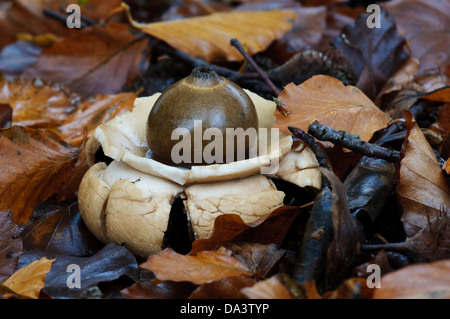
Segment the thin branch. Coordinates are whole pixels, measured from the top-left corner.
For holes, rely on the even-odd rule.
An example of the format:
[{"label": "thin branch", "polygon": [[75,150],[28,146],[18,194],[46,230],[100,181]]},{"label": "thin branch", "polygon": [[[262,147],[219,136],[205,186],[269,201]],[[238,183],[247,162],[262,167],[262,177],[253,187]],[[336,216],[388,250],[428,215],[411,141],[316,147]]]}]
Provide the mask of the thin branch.
[{"label": "thin branch", "polygon": [[400,159],[400,152],[398,151],[382,147],[378,145],[369,143],[362,141],[358,135],[349,133],[345,131],[336,130],[322,123],[315,121],[309,126],[308,133],[322,141],[329,141],[335,144],[349,149],[353,151],[370,157],[374,157],[384,159],[388,161],[395,162]]},{"label": "thin branch", "polygon": [[238,50],[243,56],[253,67],[256,71],[266,83],[272,90],[277,97],[281,92],[270,79],[266,73],[261,69],[250,55],[245,50],[241,44],[238,39],[234,38],[230,40],[230,44]]}]

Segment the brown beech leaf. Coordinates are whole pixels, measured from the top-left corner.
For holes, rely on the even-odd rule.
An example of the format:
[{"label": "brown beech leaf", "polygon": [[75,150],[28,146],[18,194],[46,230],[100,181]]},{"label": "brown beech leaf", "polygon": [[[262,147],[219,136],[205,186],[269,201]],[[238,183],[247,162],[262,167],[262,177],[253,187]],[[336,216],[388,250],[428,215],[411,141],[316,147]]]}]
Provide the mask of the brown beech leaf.
[{"label": "brown beech leaf", "polygon": [[405,110],[405,124],[407,128],[407,137],[402,145],[400,167],[398,174],[398,181],[396,190],[397,196],[402,212],[401,218],[403,222],[405,231],[408,237],[411,237],[426,226],[429,220],[436,218],[441,210],[446,207],[450,207],[450,187],[447,183],[444,174],[437,160],[431,147],[413,117],[410,111]]},{"label": "brown beech leaf", "polygon": [[288,10],[271,10],[258,12],[250,11],[236,11],[220,13],[215,13],[205,16],[145,24],[136,23],[130,19],[132,24],[146,33],[165,41],[173,47],[185,52],[194,57],[201,56],[207,61],[225,59],[229,61],[243,61],[243,57],[230,43],[231,38],[237,38],[240,42],[245,44],[246,49],[250,55],[263,51],[275,40],[281,38],[291,27],[296,14]]},{"label": "brown beech leaf", "polygon": [[100,95],[82,102],[77,111],[68,116],[64,122],[58,128],[58,134],[67,142],[72,145],[80,145],[82,141],[90,136],[98,125],[108,121],[117,115],[127,111],[131,111],[133,107],[135,98],[137,97],[137,93],[130,93],[126,92],[112,95]]},{"label": "brown beech leaf", "polygon": [[19,258],[23,251],[23,247],[22,240],[20,236],[19,227],[14,223],[12,219],[12,215],[11,211],[6,211],[4,212],[0,212],[0,282],[2,282],[7,278],[13,274],[16,270],[18,263]]},{"label": "brown beech leaf", "polygon": [[39,260],[36,260],[30,264],[26,266],[19,269],[5,281],[4,281],[2,285],[7,287],[19,295],[25,297],[37,299],[41,290],[45,285],[45,279],[47,274],[50,270],[52,265],[55,260],[43,257]]},{"label": "brown beech leaf", "polygon": [[9,81],[4,78],[0,80],[0,103],[9,104],[12,109],[12,124],[21,126],[51,128],[57,127],[72,113],[78,108],[79,96],[70,93],[60,87],[46,84],[41,81],[21,80]]},{"label": "brown beech leaf", "polygon": [[24,78],[38,78],[66,86],[72,91],[87,97],[97,94],[107,94],[118,93],[126,84],[130,84],[133,79],[146,69],[146,52],[148,41],[145,37],[135,35],[129,26],[118,23],[112,23],[105,25],[98,25],[83,29],[73,36],[64,38],[56,42],[49,48],[43,51],[33,66],[24,73]]},{"label": "brown beech leaf", "polygon": [[65,143],[57,134],[45,129],[34,129],[16,126],[0,130],[0,149],[2,150],[0,158],[0,210],[12,209],[14,221],[20,225],[26,224],[33,212],[35,205],[41,203],[64,188],[65,183],[73,173],[73,167],[79,156],[80,150]]},{"label": "brown beech leaf", "polygon": [[450,41],[450,20],[447,13],[450,12],[450,3],[447,1],[431,0],[395,0],[383,3],[383,5],[396,22],[399,32],[405,36],[411,49],[411,54],[420,60],[420,66],[418,74],[423,74],[439,67],[444,67],[450,64],[450,58],[448,44]]},{"label": "brown beech leaf", "polygon": [[171,249],[166,249],[157,254],[151,256],[139,267],[147,269],[153,272],[158,280],[165,281],[165,280],[180,281],[187,281],[196,284],[200,284],[211,281],[219,280],[226,277],[242,275],[250,277],[256,275],[235,258],[215,251],[204,251],[200,252],[195,255],[185,255],[179,254]]},{"label": "brown beech leaf", "polygon": [[450,276],[448,275],[450,271],[450,258],[432,263],[414,264],[400,269],[382,276],[381,281],[381,288],[375,289],[373,299],[427,299],[431,298],[444,299],[450,299]]},{"label": "brown beech leaf", "polygon": [[278,98],[286,104],[290,110],[289,116],[284,116],[277,112],[275,113],[276,119],[275,127],[279,128],[282,133],[289,134],[288,126],[294,126],[306,131],[312,122],[317,121],[339,130],[344,130],[350,133],[359,135],[363,141],[368,141],[372,136],[374,132],[385,127],[391,118],[383,112],[359,89],[353,86],[346,86],[340,81],[330,76],[322,75],[317,75],[297,86],[290,82],[281,93]]},{"label": "brown beech leaf", "polygon": [[265,245],[257,243],[225,243],[224,247],[232,252],[232,256],[234,257],[254,273],[258,273],[265,278],[267,275],[278,262],[285,253],[285,251],[278,249],[275,244],[267,244]]},{"label": "brown beech leaf", "polygon": [[279,246],[283,240],[287,231],[295,218],[302,210],[301,208],[292,206],[282,206],[274,211],[270,214],[250,223],[246,224],[238,214],[230,214],[220,215],[215,219],[213,233],[209,238],[195,240],[192,245],[191,255],[203,250],[211,250],[216,249],[227,242],[235,242],[244,241],[249,243],[253,242],[257,242],[261,244],[269,244],[273,243]]}]

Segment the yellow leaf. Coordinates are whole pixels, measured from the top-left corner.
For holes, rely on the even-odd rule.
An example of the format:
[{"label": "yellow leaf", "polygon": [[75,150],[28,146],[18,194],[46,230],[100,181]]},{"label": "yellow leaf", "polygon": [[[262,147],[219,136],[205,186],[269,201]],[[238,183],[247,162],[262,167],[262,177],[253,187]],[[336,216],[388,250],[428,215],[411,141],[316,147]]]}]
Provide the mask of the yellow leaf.
[{"label": "yellow leaf", "polygon": [[40,291],[45,285],[45,278],[47,274],[50,270],[53,263],[55,259],[48,259],[44,257],[39,260],[37,260],[24,267],[19,269],[4,282],[2,285],[10,289],[19,295],[31,298],[38,299]]},{"label": "yellow leaf", "polygon": [[[173,47],[194,57],[201,56],[208,61],[224,58],[229,61],[242,61],[243,57],[230,43],[231,38],[236,38],[245,45],[247,51],[251,55],[264,50],[275,40],[281,38],[292,26],[293,21],[297,15],[290,10],[274,10],[257,12],[251,11],[238,11],[215,13],[205,16],[145,24],[138,23],[129,18],[133,26],[140,29],[144,32],[167,42]],[[124,8],[128,10],[127,6],[123,4]]]}]

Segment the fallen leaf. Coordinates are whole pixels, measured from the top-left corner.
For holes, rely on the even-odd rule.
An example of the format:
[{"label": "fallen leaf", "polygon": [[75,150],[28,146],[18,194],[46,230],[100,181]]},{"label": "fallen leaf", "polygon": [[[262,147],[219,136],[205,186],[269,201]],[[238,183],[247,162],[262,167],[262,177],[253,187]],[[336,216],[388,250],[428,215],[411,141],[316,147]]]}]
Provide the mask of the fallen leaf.
[{"label": "fallen leaf", "polygon": [[[101,282],[105,283],[113,281],[123,276],[130,278],[135,281],[138,281],[139,271],[136,259],[125,247],[116,245],[111,243],[106,245],[94,255],[87,257],[76,257],[68,255],[54,255],[48,254],[40,250],[34,250],[25,252],[21,257],[19,261],[19,266],[29,264],[34,260],[47,257],[55,259],[51,269],[48,273],[43,291],[54,299],[66,299],[71,298],[76,299],[82,291]],[[75,268],[69,268],[69,266],[79,266],[80,284],[80,288],[70,288],[67,282],[74,282]]]},{"label": "fallen leaf", "polygon": [[34,261],[28,265],[19,269],[4,282],[3,281],[3,285],[9,288],[19,295],[31,298],[37,299],[41,290],[45,285],[45,281],[47,274],[50,270],[55,259],[48,259],[43,257],[40,259]]},{"label": "fallen leaf", "polygon": [[124,112],[132,110],[137,94],[126,92],[112,95],[99,95],[82,102],[76,112],[75,112],[68,116],[64,122],[58,127],[58,134],[67,142],[72,145],[80,145],[83,140],[90,137],[96,128],[97,126],[110,120],[114,117]]},{"label": "fallen leaf", "polygon": [[279,246],[282,242],[287,231],[295,218],[302,210],[297,207],[284,206],[275,210],[270,214],[250,223],[245,223],[239,215],[233,214],[227,214],[218,216],[214,222],[214,227],[212,235],[208,238],[195,240],[192,244],[191,255],[203,250],[211,250],[216,249],[227,242],[238,242],[244,239],[246,243],[256,242],[263,244],[269,244],[273,243]]},{"label": "fallen leaf", "polygon": [[153,272],[158,280],[184,281],[188,281],[196,284],[200,284],[211,281],[219,280],[226,277],[242,275],[250,277],[256,275],[236,259],[225,254],[214,251],[202,251],[194,255],[182,255],[177,253],[170,249],[165,249],[159,253],[148,257],[147,261],[140,265],[141,268],[147,269]]},{"label": "fallen leaf", "polygon": [[58,126],[72,113],[78,108],[78,104],[80,97],[75,94],[71,94],[61,87],[49,85],[37,80],[35,81],[18,79],[14,81],[9,81],[4,78],[0,80],[0,103],[9,104],[12,109],[12,124],[22,126],[48,128],[54,128]]},{"label": "fallen leaf", "polygon": [[72,147],[59,138],[59,136],[48,130],[13,126],[7,129],[0,129],[0,147],[2,151],[0,158],[0,210],[11,209],[15,222],[21,225],[25,224],[30,218],[36,205],[44,201],[64,188],[64,184],[74,172],[73,167],[79,156],[80,152],[77,148]]},{"label": "fallen leaf", "polygon": [[351,273],[360,254],[360,247],[365,239],[361,226],[356,219],[350,212],[347,199],[345,188],[343,184],[335,174],[328,170],[321,168],[321,172],[330,182],[335,199],[331,208],[333,231],[333,238],[328,249],[325,279],[325,286],[327,289],[334,288]]},{"label": "fallen leaf", "polygon": [[147,68],[147,51],[148,39],[135,34],[130,27],[119,23],[111,23],[106,25],[97,25],[83,29],[71,37],[62,38],[49,48],[44,50],[33,66],[22,75],[30,79],[39,78],[49,82],[57,83],[68,87],[71,91],[79,94],[83,97],[89,97],[98,94],[110,94],[120,92],[125,85],[129,84]]},{"label": "fallen leaf", "polygon": [[10,210],[5,212],[0,212],[0,282],[2,282],[11,275],[15,272],[18,265],[18,261],[23,251],[22,239],[20,236],[19,227],[14,223],[12,219],[12,214]]},{"label": "fallen leaf", "polygon": [[420,64],[419,60],[413,57],[409,57],[407,61],[399,68],[385,84],[380,91],[377,96],[374,103],[380,106],[382,99],[383,95],[389,94],[393,94],[395,92],[399,91],[406,85],[410,82],[412,82],[418,70]]},{"label": "fallen leaf", "polygon": [[446,207],[450,207],[450,187],[447,183],[443,172],[434,154],[433,150],[427,141],[421,130],[415,121],[410,111],[405,111],[405,124],[407,128],[407,137],[402,145],[400,167],[398,174],[398,181],[396,190],[397,196],[402,212],[401,218],[407,236],[411,237],[428,224],[428,220],[436,218],[441,210]]},{"label": "fallen leaf", "polygon": [[421,96],[422,99],[431,100],[429,101],[446,102],[450,102],[450,86],[446,86],[446,87],[441,88],[434,90],[436,91],[429,92]]},{"label": "fallen leaf", "polygon": [[41,46],[30,41],[19,40],[6,46],[1,50],[0,55],[0,71],[5,75],[19,75],[34,64],[37,58],[41,53],[43,49]]},{"label": "fallen leaf", "polygon": [[278,249],[275,244],[266,244],[266,245],[255,243],[225,243],[224,247],[231,251],[232,256],[238,260],[252,272],[257,273],[264,277],[266,277],[283,256],[285,251]]},{"label": "fallen leaf", "polygon": [[244,43],[248,53],[252,55],[265,50],[274,40],[282,37],[292,27],[292,21],[297,17],[294,12],[287,10],[271,10],[262,12],[244,11],[236,11],[220,13],[215,13],[205,16],[145,24],[136,23],[130,18],[132,25],[142,31],[166,42],[174,48],[185,52],[194,57],[201,56],[208,62],[215,60],[225,59],[229,61],[243,61],[243,57],[235,48],[230,45],[230,40],[236,38],[242,43]]},{"label": "fallen leaf", "polygon": [[407,61],[408,55],[406,51],[406,40],[397,32],[395,21],[387,14],[386,10],[382,9],[379,17],[382,22],[380,28],[369,28],[367,24],[369,13],[360,14],[353,25],[346,25],[343,29],[339,37],[333,40],[332,44],[344,53],[353,64],[358,81],[357,85],[368,97],[373,99],[377,96],[379,91],[386,82],[397,70],[401,65]]},{"label": "fallen leaf", "polygon": [[420,63],[418,74],[423,74],[439,67],[445,68],[450,62],[448,43],[450,42],[450,19],[448,19],[448,12],[450,12],[450,3],[447,1],[433,0],[395,0],[383,3],[383,5],[396,22],[399,32],[405,36],[411,49],[411,55],[419,59]]},{"label": "fallen leaf", "polygon": [[99,251],[103,246],[89,231],[83,222],[76,202],[72,202],[57,208],[51,207],[49,211],[41,211],[39,216],[34,215],[32,222],[22,229],[21,236],[25,250],[39,249],[49,254],[77,256],[81,257],[90,256]]},{"label": "fallen leaf", "polygon": [[450,299],[450,276],[447,275],[450,271],[450,260],[446,259],[432,263],[417,264],[408,266],[387,274],[381,278],[381,288],[375,289],[373,299],[428,299],[432,298],[443,299]]},{"label": "fallen leaf", "polygon": [[275,127],[279,128],[282,133],[289,134],[288,126],[294,126],[306,131],[312,122],[317,121],[332,127],[338,130],[344,130],[352,134],[358,134],[362,140],[367,142],[372,136],[374,132],[385,127],[391,119],[383,112],[359,89],[353,86],[346,86],[341,82],[333,77],[322,75],[317,75],[297,86],[293,83],[289,83],[280,94],[278,98],[284,102],[290,110],[290,114],[285,117],[277,112],[275,113],[276,119]]}]

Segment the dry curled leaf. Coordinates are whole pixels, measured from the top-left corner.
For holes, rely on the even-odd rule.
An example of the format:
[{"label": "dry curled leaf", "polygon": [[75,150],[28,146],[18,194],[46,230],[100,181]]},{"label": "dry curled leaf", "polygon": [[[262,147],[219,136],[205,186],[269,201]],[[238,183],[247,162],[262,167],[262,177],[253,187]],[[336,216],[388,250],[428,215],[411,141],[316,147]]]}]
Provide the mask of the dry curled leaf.
[{"label": "dry curled leaf", "polygon": [[428,225],[428,221],[436,218],[441,210],[446,207],[450,207],[450,186],[448,185],[443,172],[437,160],[431,147],[410,112],[405,110],[405,124],[407,128],[407,137],[402,146],[400,166],[397,186],[396,190],[398,199],[402,212],[401,218],[403,222],[405,231],[408,237],[411,237],[419,231]]},{"label": "dry curled leaf", "polygon": [[43,202],[51,196],[63,190],[66,183],[74,173],[74,166],[80,154],[80,150],[67,144],[51,131],[43,129],[34,129],[16,126],[0,130],[0,148],[2,152],[0,158],[0,210],[12,209],[14,221],[20,225],[26,224],[31,216],[36,205]]},{"label": "dry curled leaf", "polygon": [[3,281],[3,286],[7,287],[19,295],[25,297],[37,299],[41,290],[45,285],[45,279],[47,274],[50,270],[52,265],[55,260],[43,257],[39,260],[37,260],[26,266],[19,269],[4,282]]},{"label": "dry curled leaf", "polygon": [[139,267],[147,269],[153,272],[158,280],[187,281],[198,284],[222,279],[226,277],[239,275],[250,276],[255,275],[249,269],[236,259],[226,254],[214,251],[202,251],[193,256],[191,255],[182,255],[177,253],[171,249],[166,249],[157,254],[151,256]]},{"label": "dry curled leaf", "polygon": [[230,45],[230,40],[235,37],[244,44],[249,54],[253,55],[266,49],[274,40],[279,39],[290,29],[296,16],[294,12],[287,10],[270,10],[261,12],[245,11],[236,11],[220,13],[215,13],[205,16],[145,24],[141,24],[131,21],[133,25],[148,34],[165,41],[175,48],[185,52],[194,57],[201,56],[207,61],[223,59],[230,61],[242,61],[243,57],[235,48]]},{"label": "dry curled leaf", "polygon": [[253,299],[293,299],[293,296],[280,279],[279,276],[273,276],[273,277],[257,283],[251,287],[247,287],[242,289],[242,291],[248,298]]},{"label": "dry curled leaf", "polygon": [[297,86],[290,82],[281,93],[278,98],[286,104],[290,110],[290,114],[286,117],[278,113],[275,114],[277,118],[275,125],[284,133],[289,134],[288,126],[294,126],[306,131],[312,122],[317,121],[339,130],[344,130],[352,134],[358,134],[363,141],[368,141],[372,136],[374,132],[385,127],[390,119],[387,115],[383,112],[359,89],[353,86],[346,86],[340,81],[330,76],[321,75],[317,75]]}]

